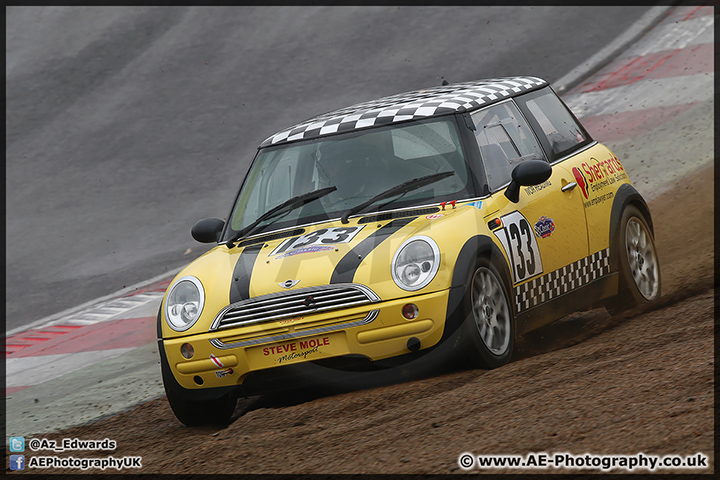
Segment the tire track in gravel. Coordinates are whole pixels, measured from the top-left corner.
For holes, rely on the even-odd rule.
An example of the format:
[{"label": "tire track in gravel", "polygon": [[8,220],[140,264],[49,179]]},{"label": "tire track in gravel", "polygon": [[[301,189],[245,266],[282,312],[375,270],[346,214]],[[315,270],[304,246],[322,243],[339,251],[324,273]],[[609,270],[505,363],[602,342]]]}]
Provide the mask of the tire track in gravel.
[{"label": "tire track in gravel", "polygon": [[[456,459],[462,451],[484,454],[559,452],[606,454],[692,454],[699,451],[708,455],[714,470],[713,445],[713,266],[702,253],[706,245],[712,245],[712,230],[698,228],[692,235],[694,245],[677,250],[675,224],[681,213],[689,223],[712,214],[713,185],[699,180],[709,175],[706,169],[673,190],[651,202],[663,275],[668,267],[675,269],[676,277],[668,276],[662,309],[632,311],[612,318],[603,309],[572,315],[520,338],[518,355],[513,362],[497,370],[446,371],[429,378],[405,377],[406,381],[363,390],[326,392],[307,389],[284,395],[249,398],[239,403],[234,422],[225,428],[211,427],[188,429],[175,420],[164,398],[92,424],[45,436],[55,438],[103,438],[110,435],[119,443],[115,455],[143,455],[143,473],[436,473],[460,471]],[[493,473],[517,473],[522,470],[493,470]],[[686,212],[688,204],[697,208]]]}]

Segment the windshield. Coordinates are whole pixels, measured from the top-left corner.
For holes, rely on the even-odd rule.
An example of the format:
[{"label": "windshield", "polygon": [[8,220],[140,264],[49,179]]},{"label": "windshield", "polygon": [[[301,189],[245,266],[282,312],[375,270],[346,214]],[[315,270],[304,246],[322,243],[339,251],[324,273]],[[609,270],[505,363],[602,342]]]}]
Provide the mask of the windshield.
[{"label": "windshield", "polygon": [[340,217],[346,211],[363,203],[390,188],[416,178],[440,172],[453,172],[453,174],[436,182],[372,205],[364,212],[391,209],[469,197],[469,176],[454,117],[449,117],[372,129],[359,133],[333,136],[307,142],[289,144],[260,150],[254,161],[232,212],[226,239],[256,221],[263,214],[293,197],[328,187],[336,187],[335,191],[289,212],[280,219],[269,220],[273,225],[267,231]]}]

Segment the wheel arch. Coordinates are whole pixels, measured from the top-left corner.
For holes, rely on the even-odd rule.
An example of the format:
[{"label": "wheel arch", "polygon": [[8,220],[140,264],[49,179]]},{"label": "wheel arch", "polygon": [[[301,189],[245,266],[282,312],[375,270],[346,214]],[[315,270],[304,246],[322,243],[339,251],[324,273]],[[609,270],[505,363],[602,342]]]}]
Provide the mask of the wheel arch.
[{"label": "wheel arch", "polygon": [[630,205],[635,206],[644,217],[650,229],[651,233],[654,238],[654,227],[649,208],[645,200],[639,192],[631,184],[623,184],[617,191],[614,198],[610,218],[609,238],[610,256],[610,264],[611,272],[617,272],[619,269],[617,248],[619,233],[619,226],[624,210]]},{"label": "wheel arch", "polygon": [[162,316],[163,302],[161,302],[157,315],[156,328],[157,339],[162,339]]},{"label": "wheel arch", "polygon": [[461,249],[455,261],[447,306],[445,324],[441,341],[445,340],[458,330],[462,322],[463,303],[466,291],[475,269],[478,260],[484,259],[495,266],[499,272],[509,298],[510,308],[513,314],[513,322],[515,322],[515,305],[510,274],[503,253],[488,235],[476,235],[467,240]]}]

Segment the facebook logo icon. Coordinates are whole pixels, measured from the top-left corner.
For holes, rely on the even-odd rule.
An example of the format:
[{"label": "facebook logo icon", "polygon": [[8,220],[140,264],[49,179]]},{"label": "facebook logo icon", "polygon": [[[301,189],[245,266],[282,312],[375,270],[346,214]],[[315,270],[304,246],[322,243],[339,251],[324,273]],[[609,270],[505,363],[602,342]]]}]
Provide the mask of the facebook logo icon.
[{"label": "facebook logo icon", "polygon": [[10,455],[10,469],[13,470],[24,470],[25,466],[25,456],[23,455]]}]

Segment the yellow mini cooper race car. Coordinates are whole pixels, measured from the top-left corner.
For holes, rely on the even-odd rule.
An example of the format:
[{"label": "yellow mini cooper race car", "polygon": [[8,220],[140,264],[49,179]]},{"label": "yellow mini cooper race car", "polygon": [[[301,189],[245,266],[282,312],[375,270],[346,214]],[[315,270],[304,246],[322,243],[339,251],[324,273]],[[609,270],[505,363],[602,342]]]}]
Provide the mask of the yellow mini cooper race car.
[{"label": "yellow mini cooper race car", "polygon": [[532,77],[512,77],[452,84],[386,97],[321,115],[267,138],[260,146],[238,193],[227,222],[216,218],[202,219],[191,228],[194,239],[218,245],[183,269],[169,285],[157,319],[163,381],[170,405],[179,420],[188,425],[225,421],[232,415],[238,396],[280,388],[304,365],[332,366],[359,360],[375,366],[400,363],[448,345],[452,356],[486,369],[508,363],[516,337],[574,311],[604,306],[612,313],[635,304],[655,302],[660,297],[660,278],[649,207],[630,181],[625,167],[610,150],[592,138],[544,79]]}]

